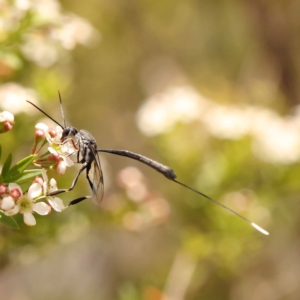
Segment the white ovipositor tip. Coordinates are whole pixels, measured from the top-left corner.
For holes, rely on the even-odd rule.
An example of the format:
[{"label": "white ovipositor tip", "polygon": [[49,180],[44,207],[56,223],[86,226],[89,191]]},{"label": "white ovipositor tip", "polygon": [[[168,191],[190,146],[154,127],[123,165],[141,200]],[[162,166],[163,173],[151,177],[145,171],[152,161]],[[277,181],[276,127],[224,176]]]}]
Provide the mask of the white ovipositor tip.
[{"label": "white ovipositor tip", "polygon": [[266,235],[269,235],[269,232],[268,232],[256,224],[255,223],[251,223],[252,226],[256,229],[262,233]]}]

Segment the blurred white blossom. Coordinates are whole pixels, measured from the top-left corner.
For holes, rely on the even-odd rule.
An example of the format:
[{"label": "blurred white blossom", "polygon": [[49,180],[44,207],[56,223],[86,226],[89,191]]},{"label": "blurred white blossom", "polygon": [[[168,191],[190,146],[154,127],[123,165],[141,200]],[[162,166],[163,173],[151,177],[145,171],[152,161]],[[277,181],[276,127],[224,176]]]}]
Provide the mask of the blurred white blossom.
[{"label": "blurred white blossom", "polygon": [[38,65],[42,67],[48,67],[52,65],[57,61],[59,56],[58,53],[58,48],[56,44],[53,40],[43,36],[34,33],[30,33],[26,35],[26,42],[21,47],[22,52],[27,59],[32,61]]},{"label": "blurred white blossom", "polygon": [[34,102],[37,102],[37,97],[36,93],[33,89],[27,88],[15,83],[7,83],[0,86],[0,105],[1,109],[10,111],[13,114],[17,114],[24,111],[29,112],[36,112],[26,101],[26,99],[30,99]]},{"label": "blurred white blossom", "polygon": [[240,108],[232,106],[223,106],[216,104],[211,104],[209,109],[206,114],[202,115],[201,119],[207,127],[208,131],[213,135],[219,138],[230,139],[236,139],[240,138],[249,132],[251,126],[252,120],[252,110],[248,107]]},{"label": "blurred white blossom", "polygon": [[20,10],[26,11],[30,9],[32,5],[32,1],[30,0],[15,0],[14,3],[15,7]]},{"label": "blurred white blossom", "polygon": [[145,103],[139,110],[137,116],[137,120],[138,126],[143,133],[150,136],[170,131],[177,122],[189,123],[199,118],[199,114],[206,109],[208,102],[191,87],[189,86],[182,86],[180,87],[173,87],[169,88],[163,93],[156,94],[148,99]]},{"label": "blurred white blossom", "polygon": [[59,1],[55,0],[15,0],[14,3],[4,2],[0,2],[0,42],[8,39],[12,32],[18,31],[24,22],[27,24],[28,28],[23,34],[22,42],[18,44],[22,53],[26,58],[42,67],[48,67],[54,64],[71,50],[75,48],[78,44],[86,46],[91,46],[98,42],[100,34],[88,21],[74,14],[64,12]]},{"label": "blurred white blossom", "polygon": [[23,6],[11,5],[10,1],[4,0],[0,0],[0,41],[4,40],[7,36],[4,32],[16,30],[19,27],[20,21],[24,15],[24,11],[21,7]]},{"label": "blurred white blossom", "polygon": [[77,44],[88,46],[94,45],[99,39],[99,33],[88,21],[73,14],[60,14],[55,19],[55,23],[51,22],[51,28],[49,28],[45,31],[32,31],[26,35],[26,41],[21,47],[21,49],[26,58],[43,67],[49,67],[55,63],[63,53],[62,49],[69,50],[74,49]]},{"label": "blurred white blossom", "polygon": [[[51,21],[56,18],[60,17],[61,13],[61,5],[59,1],[55,0],[30,0],[31,6],[30,8],[36,13],[39,18],[45,21]],[[22,2],[25,0],[20,0],[18,1]]]},{"label": "blurred white blossom", "polygon": [[68,50],[72,50],[77,44],[88,46],[93,44],[98,41],[99,35],[98,31],[86,20],[73,14],[70,14],[62,16],[61,21],[61,26],[55,28],[52,32],[52,37],[57,40],[61,43],[62,47]]},{"label": "blurred white blossom", "polygon": [[268,123],[266,122],[264,127],[261,127],[261,129],[256,131],[254,135],[254,140],[253,149],[255,154],[260,158],[266,161],[276,162],[286,164],[293,163],[300,159],[300,132],[299,128],[296,124],[297,120],[295,118],[285,117],[281,117],[278,115],[274,115],[273,121],[269,118]]},{"label": "blurred white blossom", "polygon": [[177,122],[186,123],[198,121],[200,127],[204,126],[211,135],[221,139],[229,139],[234,140],[239,139],[247,135],[251,136],[253,141],[253,153],[258,157],[266,162],[287,164],[297,162],[300,158],[300,112],[298,108],[293,116],[281,116],[277,113],[269,109],[257,106],[249,106],[220,105],[203,97],[191,87],[186,85],[166,89],[164,93],[155,94],[147,99],[138,112],[137,117],[137,123],[140,130],[147,135],[156,135],[170,131],[175,126]]}]

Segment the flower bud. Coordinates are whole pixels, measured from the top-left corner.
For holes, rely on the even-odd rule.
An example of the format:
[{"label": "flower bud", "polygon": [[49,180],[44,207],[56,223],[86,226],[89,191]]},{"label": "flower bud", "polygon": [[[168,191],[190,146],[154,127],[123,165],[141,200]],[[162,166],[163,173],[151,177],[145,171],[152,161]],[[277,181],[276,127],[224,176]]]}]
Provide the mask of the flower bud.
[{"label": "flower bud", "polygon": [[41,139],[45,137],[45,135],[44,131],[40,129],[36,129],[35,132],[35,138],[37,139]]},{"label": "flower bud", "polygon": [[41,186],[43,186],[44,181],[43,180],[41,177],[37,176],[37,178],[36,176],[33,182],[36,183],[37,183]]},{"label": "flower bud", "polygon": [[64,161],[60,161],[58,164],[57,163],[56,170],[59,175],[63,175],[65,172],[67,167]]},{"label": "flower bud", "polygon": [[51,138],[53,138],[57,136],[57,132],[52,128],[49,128],[48,132]]},{"label": "flower bud", "polygon": [[61,161],[59,155],[54,154],[50,154],[48,157],[48,158],[49,161],[53,161],[59,163]]},{"label": "flower bud", "polygon": [[10,190],[10,196],[14,199],[16,200],[17,199],[22,195],[19,189],[17,188],[13,188],[15,189]]},{"label": "flower bud", "polygon": [[47,132],[49,128],[46,124],[42,123],[38,123],[35,125],[35,129],[37,130],[41,130],[45,132]]},{"label": "flower bud", "polygon": [[9,112],[5,111],[1,112],[0,113],[0,133],[4,133],[12,129],[13,128],[14,120],[14,115]]},{"label": "flower bud", "polygon": [[6,185],[4,184],[0,184],[0,195],[3,195],[8,193],[8,189]]}]

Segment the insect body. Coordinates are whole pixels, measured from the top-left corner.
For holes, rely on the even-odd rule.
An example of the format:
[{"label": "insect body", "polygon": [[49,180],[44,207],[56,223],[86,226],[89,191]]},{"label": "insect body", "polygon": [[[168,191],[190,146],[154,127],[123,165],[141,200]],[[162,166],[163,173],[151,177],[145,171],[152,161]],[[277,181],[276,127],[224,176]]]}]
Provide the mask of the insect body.
[{"label": "insect body", "polygon": [[[61,142],[67,141],[69,137],[70,138],[74,137],[79,148],[77,154],[77,163],[83,164],[69,189],[61,189],[56,191],[51,194],[55,195],[73,190],[82,171],[86,170],[86,177],[93,192],[96,202],[100,203],[103,197],[104,187],[103,173],[102,172],[99,156],[97,150],[97,145],[95,140],[89,132],[85,130],[81,130],[78,132],[76,128],[72,127],[66,127],[62,133]],[[69,205],[73,205],[82,201],[90,197],[88,196],[72,200]],[[90,170],[93,177],[91,181],[90,175]]]},{"label": "insect body", "polygon": [[[27,100],[27,102],[35,107],[63,129],[61,140],[62,143],[69,141],[72,141],[73,145],[77,150],[77,163],[83,164],[72,183],[70,188],[57,190],[49,194],[51,196],[66,192],[73,190],[81,173],[86,169],[86,177],[93,192],[94,197],[98,203],[103,199],[104,184],[103,175],[98,154],[99,152],[103,152],[128,157],[138,161],[149,166],[164,175],[168,179],[196,193],[227,210],[249,223],[252,226],[263,234],[268,235],[269,233],[256,224],[251,221],[230,208],[215,200],[203,193],[181,182],[176,179],[177,177],[173,169],[147,157],[130,151],[124,150],[102,149],[97,149],[97,145],[95,139],[88,131],[84,130],[79,131],[74,127],[71,126],[67,127],[65,121],[61,98],[59,93],[60,104],[64,125],[63,126],[33,103]],[[74,205],[92,196],[84,196],[73,200],[68,205]],[[91,173],[93,178],[89,178]]]},{"label": "insect body", "polygon": [[[62,134],[60,141],[63,143],[70,141],[73,143],[74,148],[78,150],[77,153],[77,163],[83,164],[82,166],[72,183],[69,189],[60,189],[53,192],[48,195],[52,196],[73,190],[76,184],[81,173],[86,169],[86,177],[93,192],[93,199],[96,199],[96,203],[100,203],[103,197],[104,189],[104,184],[103,175],[100,162],[99,156],[97,150],[97,146],[96,141],[92,135],[87,131],[83,130],[78,131],[75,127],[71,126],[66,127],[65,121],[61,98],[60,93],[59,96],[61,109],[64,125],[63,126],[50,116],[34,104],[28,100],[26,101],[35,107],[58,125],[63,129]],[[78,203],[88,198],[91,198],[91,196],[85,196],[72,200],[68,205],[73,205]],[[92,180],[90,177],[90,173],[92,173]]]}]

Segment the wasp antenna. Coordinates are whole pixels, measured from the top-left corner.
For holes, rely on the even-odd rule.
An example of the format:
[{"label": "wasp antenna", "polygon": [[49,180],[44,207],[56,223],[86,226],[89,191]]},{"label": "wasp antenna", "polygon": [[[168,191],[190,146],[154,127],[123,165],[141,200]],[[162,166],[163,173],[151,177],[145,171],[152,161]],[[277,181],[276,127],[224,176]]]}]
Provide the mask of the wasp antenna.
[{"label": "wasp antenna", "polygon": [[37,109],[45,115],[54,122],[58,125],[63,129],[66,127],[64,127],[49,115],[37,106],[28,100],[26,100],[26,101]]},{"label": "wasp antenna", "polygon": [[60,106],[63,120],[64,126],[66,129],[66,124],[64,114],[62,103],[61,95],[59,89],[58,92],[60,102]]}]

